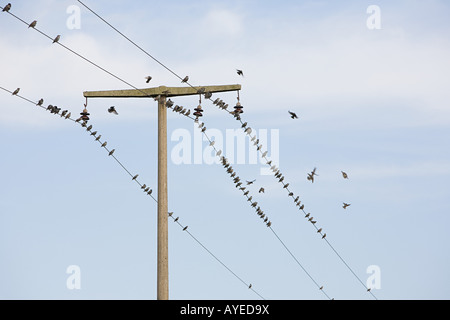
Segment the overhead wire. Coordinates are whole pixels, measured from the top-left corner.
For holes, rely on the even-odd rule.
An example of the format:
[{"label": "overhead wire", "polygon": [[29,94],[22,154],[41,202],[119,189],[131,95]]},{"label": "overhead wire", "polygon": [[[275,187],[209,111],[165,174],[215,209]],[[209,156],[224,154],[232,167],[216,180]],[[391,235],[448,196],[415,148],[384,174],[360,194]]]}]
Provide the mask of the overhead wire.
[{"label": "overhead wire", "polygon": [[[127,40],[145,54],[163,67],[178,78],[181,79],[183,78],[167,66],[157,59],[147,51],[140,46],[135,42],[121,32],[119,30],[80,0],[76,0],[80,3],[87,9]],[[330,247],[337,255],[338,257],[350,271],[371,295],[376,299],[376,297],[357,275],[349,265],[331,244],[326,238],[325,240],[326,234],[321,232],[318,232]],[[232,112],[227,109],[228,104],[223,103],[221,109],[227,112],[243,125],[244,123],[241,118],[239,113]],[[262,146],[257,150],[262,154],[266,153],[266,151],[262,151]],[[290,194],[291,192],[285,184],[282,185]],[[266,156],[263,156],[267,164],[269,161]],[[185,83],[193,88],[195,87],[188,82]],[[314,224],[313,224],[316,229],[316,231],[320,229]],[[301,209],[306,216],[307,213],[302,209]],[[208,98],[210,101],[214,101],[210,97]]]},{"label": "overhead wire", "polygon": [[[146,193],[158,204],[158,200],[152,195],[152,189],[144,184],[140,183],[138,179],[138,175],[132,174],[126,167],[114,154],[115,149],[111,149],[107,148],[107,141],[100,141],[101,135],[97,136],[97,132],[92,132],[93,127],[90,125],[88,126],[86,121],[80,121],[80,119],[74,119],[70,117],[71,113],[69,110],[63,110],[69,112],[64,116],[60,115],[59,111],[57,112],[51,110],[55,107],[50,104],[47,108],[43,106],[43,99],[37,102],[18,94],[14,94],[14,91],[9,90],[1,86],[0,85],[0,89],[26,101],[43,109],[51,111],[51,112],[75,123],[80,123],[82,127],[87,129],[85,130],[91,133],[89,134],[96,138],[95,141],[98,141],[101,145],[108,153],[124,170],[144,191]],[[218,262],[230,272],[236,278],[250,289],[257,295],[264,300],[266,299],[258,292],[257,292],[253,286],[247,283],[240,277],[220,259],[211,251],[199,240],[189,231],[188,232],[186,227],[180,224],[177,217],[176,221],[173,216],[173,212],[168,212],[168,216],[172,218],[183,230],[187,232],[190,237],[194,240],[208,253]]]},{"label": "overhead wire", "polygon": [[[245,197],[247,197],[247,201],[251,203],[251,207],[253,207],[258,215],[262,218],[267,227],[269,228],[296,263],[306,274],[326,297],[331,300],[330,296],[326,292],[324,289],[324,286],[320,286],[318,283],[307,270],[282,240],[278,234],[277,234],[272,226],[272,222],[268,220],[268,218],[256,201],[253,202],[253,195],[249,195],[249,190],[245,191],[246,187],[240,187],[241,183],[240,178],[225,157],[221,155],[223,150],[218,150],[215,146],[213,142],[209,137],[206,132],[206,128],[203,121],[201,122],[198,127],[201,131],[214,150],[217,157],[220,157],[220,160],[227,171],[234,179],[236,187],[240,189]],[[186,109],[177,105],[172,109],[173,104],[171,100],[168,100],[171,102],[165,106],[168,108],[192,120],[196,123],[200,122],[198,118],[194,118],[185,112],[182,112]]]},{"label": "overhead wire", "polygon": [[[87,62],[110,75],[123,83],[144,94],[144,96],[148,96],[146,92],[138,88],[102,67],[96,63],[80,54],[68,47],[64,45],[59,41],[53,42],[58,44],[67,50],[81,58]],[[181,79],[183,78],[181,77],[161,62],[151,55],[145,50],[113,26],[94,11],[82,2],[78,0],[81,4],[116,31],[122,36],[159,64],[178,78]],[[367,290],[367,291],[371,291],[364,284],[362,281],[350,267],[329,241],[325,239],[327,243],[352,273]],[[243,123],[239,114],[230,111],[226,108],[220,108],[226,111],[230,114],[243,125]],[[44,36],[51,40],[55,39],[51,37],[34,26],[33,28],[37,31]],[[8,11],[7,13],[14,17],[18,20],[27,25],[29,25],[28,23],[19,17]],[[187,81],[185,83],[193,88],[196,88]],[[283,182],[283,187],[290,192],[290,191]],[[258,151],[262,153],[261,147],[259,147]],[[323,240],[326,234],[319,233],[323,236]],[[370,293],[376,298],[372,291]],[[306,212],[302,209],[302,210],[306,216]],[[317,231],[319,229],[314,225]],[[211,97],[207,98],[212,101]],[[267,159],[265,156],[263,158]]]}]

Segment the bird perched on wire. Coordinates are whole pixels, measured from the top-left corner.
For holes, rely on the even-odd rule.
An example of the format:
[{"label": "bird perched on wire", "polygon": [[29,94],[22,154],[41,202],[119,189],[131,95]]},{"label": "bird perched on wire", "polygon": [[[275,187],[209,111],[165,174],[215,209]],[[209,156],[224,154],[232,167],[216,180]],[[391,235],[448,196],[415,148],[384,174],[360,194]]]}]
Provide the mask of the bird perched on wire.
[{"label": "bird perched on wire", "polygon": [[114,113],[114,114],[118,115],[118,113],[115,108],[115,106],[110,106],[112,107],[108,108],[108,112],[110,113]]},{"label": "bird perched on wire", "polygon": [[288,112],[291,116],[292,119],[297,119],[298,117],[296,114],[296,113],[289,111]]},{"label": "bird perched on wire", "polygon": [[348,179],[348,176],[346,172],[342,171],[341,172],[342,174],[344,179]]},{"label": "bird perched on wire", "polygon": [[53,41],[53,43],[59,42],[60,38],[60,35],[57,35]]},{"label": "bird perched on wire", "polygon": [[38,106],[42,106],[42,105],[44,101],[42,98],[41,98],[36,105]]},{"label": "bird perched on wire", "polygon": [[146,78],[145,76],[146,82],[147,83],[149,83],[152,79],[152,77],[151,76],[147,76]]},{"label": "bird perched on wire", "polygon": [[12,94],[13,95],[17,95],[19,93],[20,89],[21,88],[17,88]]},{"label": "bird perched on wire", "polygon": [[244,77],[244,74],[242,70],[238,69],[236,69],[238,75],[239,75],[243,77]]},{"label": "bird perched on wire", "polygon": [[31,28],[29,27],[35,28],[35,27],[37,23],[37,21],[35,20],[29,24],[28,28]]},{"label": "bird perched on wire", "polygon": [[8,3],[3,9],[2,11],[5,12],[9,12],[9,11],[11,8],[11,3]]},{"label": "bird perched on wire", "polygon": [[188,82],[189,78],[189,76],[187,76],[183,78],[181,82],[184,83]]},{"label": "bird perched on wire", "polygon": [[343,208],[346,209],[347,207],[351,205],[352,204],[345,203],[344,201],[343,206]]}]

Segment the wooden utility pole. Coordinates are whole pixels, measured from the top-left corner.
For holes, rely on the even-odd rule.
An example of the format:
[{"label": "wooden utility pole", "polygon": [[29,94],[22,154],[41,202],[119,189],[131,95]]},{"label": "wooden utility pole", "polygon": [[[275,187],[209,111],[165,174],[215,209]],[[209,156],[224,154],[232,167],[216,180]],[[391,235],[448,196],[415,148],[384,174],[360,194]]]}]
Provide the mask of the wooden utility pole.
[{"label": "wooden utility pole", "polygon": [[168,193],[167,170],[167,114],[166,101],[167,97],[198,95],[202,93],[211,93],[234,91],[240,91],[241,85],[226,85],[224,86],[186,87],[167,87],[163,86],[152,88],[136,90],[122,90],[94,91],[84,92],[84,97],[89,98],[152,98],[158,101],[158,194],[157,227],[157,300],[169,300],[168,279]]}]

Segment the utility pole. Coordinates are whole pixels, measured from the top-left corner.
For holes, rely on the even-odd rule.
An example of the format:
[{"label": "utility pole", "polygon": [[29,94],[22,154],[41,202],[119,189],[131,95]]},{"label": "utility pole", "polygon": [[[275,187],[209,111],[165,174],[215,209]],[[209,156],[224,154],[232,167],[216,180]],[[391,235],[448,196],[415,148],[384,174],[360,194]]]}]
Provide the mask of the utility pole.
[{"label": "utility pole", "polygon": [[183,96],[203,94],[207,92],[212,94],[213,93],[235,91],[240,91],[241,85],[226,85],[224,86],[184,87],[167,87],[163,86],[152,88],[138,90],[134,89],[130,90],[88,91],[83,93],[84,97],[89,98],[152,98],[158,101],[158,191],[157,230],[157,300],[169,300],[168,279],[168,192],[167,169],[167,116],[166,99],[169,97]]}]

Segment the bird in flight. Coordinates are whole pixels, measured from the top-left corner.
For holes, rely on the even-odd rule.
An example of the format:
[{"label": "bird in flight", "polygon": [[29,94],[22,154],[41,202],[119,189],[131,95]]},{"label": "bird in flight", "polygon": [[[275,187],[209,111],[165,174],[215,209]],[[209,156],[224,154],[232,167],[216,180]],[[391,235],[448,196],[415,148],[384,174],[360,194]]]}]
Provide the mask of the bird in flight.
[{"label": "bird in flight", "polygon": [[11,8],[11,3],[8,3],[3,9],[2,11],[5,12],[9,12],[9,11]]},{"label": "bird in flight", "polygon": [[182,79],[182,83],[186,83],[189,79],[189,76],[186,76],[186,77]]},{"label": "bird in flight", "polygon": [[351,205],[352,204],[345,203],[344,201],[343,206],[343,208],[346,209],[347,207]]},{"label": "bird in flight", "polygon": [[259,193],[265,193],[265,191],[263,187],[262,186],[259,190]]},{"label": "bird in flight", "polygon": [[146,82],[147,83],[149,83],[152,79],[152,77],[151,76],[147,76],[146,78],[145,76]]},{"label": "bird in flight", "polygon": [[115,108],[114,106],[110,106],[112,107],[108,108],[108,112],[110,113],[114,113],[114,114],[118,115],[118,113]]},{"label": "bird in flight", "polygon": [[314,176],[316,176],[314,175],[319,176],[315,173],[316,169],[315,167],[312,172],[308,174],[307,179],[311,181],[313,184],[314,180]]},{"label": "bird in flight", "polygon": [[243,76],[244,76],[243,71],[239,69],[236,69],[238,75]]},{"label": "bird in flight", "polygon": [[342,174],[344,179],[348,179],[348,176],[346,172],[342,171],[341,172]]},{"label": "bird in flight", "polygon": [[35,28],[35,27],[37,23],[37,21],[35,20],[32,22],[31,22],[29,26],[28,27],[28,28],[33,27],[31,28]]},{"label": "bird in flight", "polygon": [[256,179],[252,181],[246,181],[247,183],[247,185],[249,185],[253,184],[256,180]]},{"label": "bird in flight", "polygon": [[296,113],[289,111],[288,112],[291,116],[292,119],[297,119],[298,117],[296,114]]}]

